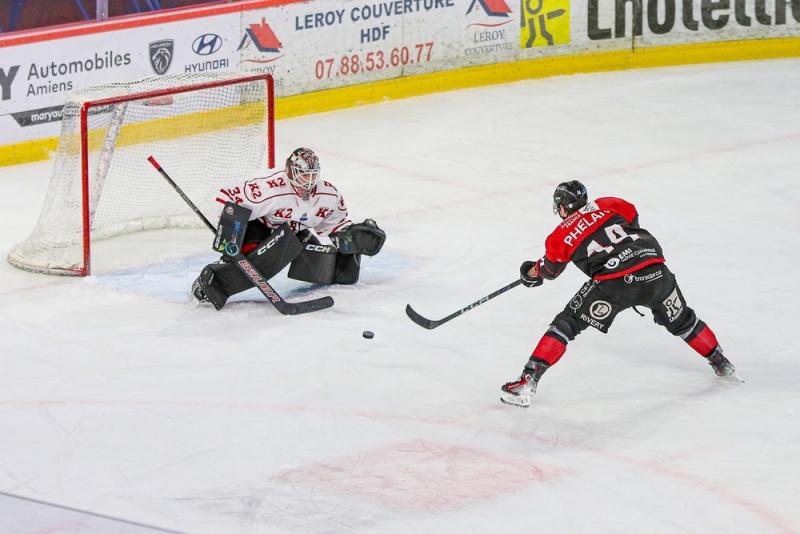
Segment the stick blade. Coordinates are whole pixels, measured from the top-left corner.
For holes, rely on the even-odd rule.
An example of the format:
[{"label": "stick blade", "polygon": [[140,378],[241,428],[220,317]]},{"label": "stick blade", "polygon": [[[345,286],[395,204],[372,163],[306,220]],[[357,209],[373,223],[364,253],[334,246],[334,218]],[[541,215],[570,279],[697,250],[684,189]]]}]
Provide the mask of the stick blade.
[{"label": "stick blade", "polygon": [[285,308],[279,309],[280,312],[287,315],[298,315],[323,310],[331,307],[335,304],[333,298],[329,296],[326,296],[321,298],[312,300],[293,303],[283,302],[287,305]]},{"label": "stick blade", "polygon": [[415,323],[422,327],[430,330],[440,325],[436,322],[425,318],[420,315],[408,304],[405,311],[408,317]]}]

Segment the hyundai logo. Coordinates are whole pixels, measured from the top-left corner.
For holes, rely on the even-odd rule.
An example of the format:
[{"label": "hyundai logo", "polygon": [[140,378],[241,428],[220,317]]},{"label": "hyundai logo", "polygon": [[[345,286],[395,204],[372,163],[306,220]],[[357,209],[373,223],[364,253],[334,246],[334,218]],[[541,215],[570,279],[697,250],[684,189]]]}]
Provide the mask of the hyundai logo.
[{"label": "hyundai logo", "polygon": [[192,45],[192,49],[196,54],[205,56],[210,55],[218,51],[222,45],[222,38],[215,34],[205,34],[195,39]]}]

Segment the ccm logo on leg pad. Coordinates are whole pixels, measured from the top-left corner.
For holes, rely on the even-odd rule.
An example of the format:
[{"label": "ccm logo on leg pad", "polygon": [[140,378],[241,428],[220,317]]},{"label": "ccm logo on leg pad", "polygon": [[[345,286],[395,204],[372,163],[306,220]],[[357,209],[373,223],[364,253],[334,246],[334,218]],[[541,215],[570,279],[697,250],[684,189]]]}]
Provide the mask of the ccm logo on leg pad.
[{"label": "ccm logo on leg pad", "polygon": [[282,231],[275,236],[257,250],[257,255],[261,255],[269,249],[273,247],[284,235],[285,230],[280,230]]},{"label": "ccm logo on leg pad", "polygon": [[334,247],[329,245],[307,244],[305,247],[306,252],[307,251],[332,254],[337,253],[338,250]]}]

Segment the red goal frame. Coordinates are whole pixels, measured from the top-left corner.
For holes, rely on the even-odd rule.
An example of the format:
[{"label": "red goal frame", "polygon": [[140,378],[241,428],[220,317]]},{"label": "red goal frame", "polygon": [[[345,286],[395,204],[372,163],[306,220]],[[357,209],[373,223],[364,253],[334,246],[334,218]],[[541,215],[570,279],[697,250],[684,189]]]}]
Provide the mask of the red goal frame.
[{"label": "red goal frame", "polygon": [[268,74],[255,74],[231,80],[223,80],[154,91],[104,99],[84,103],[80,110],[81,150],[82,200],[83,234],[83,267],[75,272],[80,276],[89,276],[91,272],[90,263],[90,248],[89,181],[88,113],[91,108],[122,103],[149,98],[154,98],[222,86],[262,80],[266,82],[267,90],[267,108],[268,112],[267,155],[269,168],[275,168],[274,101],[274,81],[272,76]]}]

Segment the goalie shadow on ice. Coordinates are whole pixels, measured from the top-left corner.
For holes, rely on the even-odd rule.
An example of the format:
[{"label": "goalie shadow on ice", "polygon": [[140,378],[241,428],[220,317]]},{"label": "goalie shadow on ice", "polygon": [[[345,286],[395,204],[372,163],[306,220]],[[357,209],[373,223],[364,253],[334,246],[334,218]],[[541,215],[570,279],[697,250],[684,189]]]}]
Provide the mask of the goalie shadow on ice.
[{"label": "goalie shadow on ice", "polygon": [[[121,292],[149,297],[175,303],[193,305],[187,297],[187,288],[190,288],[197,274],[207,265],[217,260],[218,254],[206,252],[174,260],[157,262],[131,268],[98,274],[86,279],[85,283]],[[291,267],[286,268],[268,282],[276,292],[287,300],[316,298],[329,291],[335,299],[342,292],[370,290],[374,286],[382,285],[401,276],[414,265],[414,259],[388,250],[382,250],[380,254],[368,259],[363,258],[357,284],[334,286],[330,285],[309,283],[288,278],[288,272]],[[265,297],[254,287],[232,296],[228,299],[225,309],[254,305],[263,306]],[[205,305],[209,310],[214,311],[213,306]]]}]

